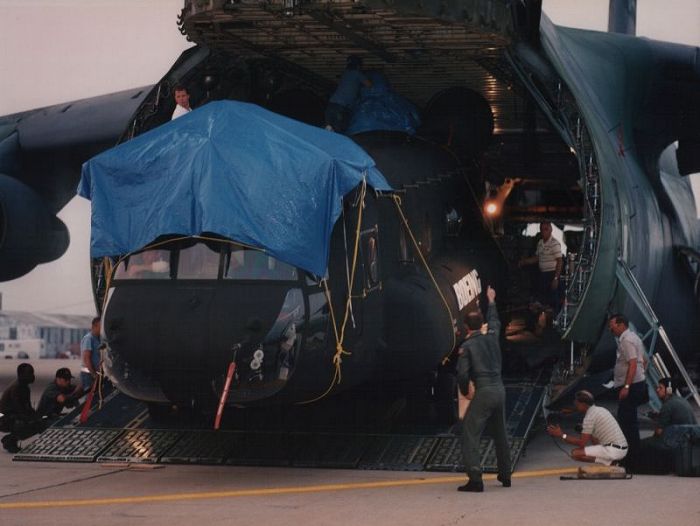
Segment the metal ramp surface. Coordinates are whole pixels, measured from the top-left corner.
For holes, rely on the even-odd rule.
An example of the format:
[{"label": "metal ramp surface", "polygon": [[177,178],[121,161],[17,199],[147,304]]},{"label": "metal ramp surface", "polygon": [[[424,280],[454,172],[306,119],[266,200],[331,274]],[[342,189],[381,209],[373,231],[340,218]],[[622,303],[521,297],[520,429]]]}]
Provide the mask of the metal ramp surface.
[{"label": "metal ramp surface", "polygon": [[67,428],[50,428],[44,432],[31,444],[14,456],[13,460],[68,462],[94,462],[100,453],[109,447],[121,434],[122,430],[111,429]]},{"label": "metal ramp surface", "polygon": [[97,461],[102,462],[156,463],[181,437],[184,432],[172,430],[125,430],[98,456]]},{"label": "metal ramp surface", "polygon": [[[16,456],[13,460],[98,462],[204,464],[262,466],[280,466],[388,470],[457,472],[463,470],[461,463],[461,436],[446,433],[422,434],[365,434],[326,432],[250,431],[226,431],[167,429],[114,429],[83,427],[49,428]],[[544,386],[538,383],[511,383],[506,386],[506,414],[513,469],[519,459],[544,397]],[[481,442],[482,464],[485,472],[496,472],[496,461],[493,440],[486,435]],[[143,420],[133,416],[143,412],[143,406],[127,404],[119,394],[112,402],[118,410],[131,407],[120,419],[143,425]],[[104,414],[99,422],[104,425]]]}]

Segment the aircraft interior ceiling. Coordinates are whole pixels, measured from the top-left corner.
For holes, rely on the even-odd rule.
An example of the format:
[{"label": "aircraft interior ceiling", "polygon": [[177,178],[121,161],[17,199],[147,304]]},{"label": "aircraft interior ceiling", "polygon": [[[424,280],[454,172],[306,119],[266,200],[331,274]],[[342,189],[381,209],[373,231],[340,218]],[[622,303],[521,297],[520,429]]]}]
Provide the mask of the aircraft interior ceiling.
[{"label": "aircraft interior ceiling", "polygon": [[387,76],[394,90],[420,106],[424,106],[435,93],[453,86],[467,86],[483,94],[489,101],[494,113],[496,130],[518,128],[522,122],[519,117],[525,109],[509,84],[500,81],[481,64],[500,60],[509,40],[500,35],[459,24],[450,24],[426,17],[405,17],[387,9],[371,9],[353,2],[332,3],[332,11],[311,11],[304,3],[304,11],[286,16],[279,2],[252,5],[241,2],[216,9],[201,11],[184,18],[182,29],[192,41],[225,51],[235,56],[276,58],[296,65],[318,76],[331,87],[342,73],[348,55],[355,54],[364,58],[363,68],[380,70]]},{"label": "aircraft interior ceiling", "polygon": [[[428,16],[407,15],[385,7],[373,7],[376,2],[295,2],[291,8],[289,2],[274,1],[264,4],[243,1],[229,2],[187,3],[181,18],[181,30],[192,41],[243,59],[278,61],[288,67],[296,68],[311,81],[305,88],[317,91],[324,98],[329,95],[343,70],[349,55],[362,56],[364,70],[379,70],[386,76],[394,91],[424,109],[434,95],[456,86],[467,87],[482,95],[493,112],[494,136],[482,162],[484,178],[499,186],[507,178],[519,179],[516,195],[529,187],[539,193],[538,204],[543,200],[563,200],[564,212],[538,208],[540,215],[565,216],[575,222],[581,219],[580,192],[576,187],[579,174],[576,158],[536,105],[510,66],[506,53],[510,42],[509,13],[501,14],[501,28],[495,21],[487,22],[475,15],[473,23],[458,23]],[[517,213],[524,219],[530,220],[539,213],[532,206]]]}]

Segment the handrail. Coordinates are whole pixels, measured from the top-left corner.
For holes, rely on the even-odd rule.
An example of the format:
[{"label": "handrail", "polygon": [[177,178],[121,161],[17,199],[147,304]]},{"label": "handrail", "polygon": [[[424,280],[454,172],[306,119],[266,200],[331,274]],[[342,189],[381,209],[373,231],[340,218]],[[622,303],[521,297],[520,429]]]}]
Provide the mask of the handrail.
[{"label": "handrail", "polygon": [[[618,281],[626,291],[641,313],[651,328],[645,337],[653,333],[652,341],[648,353],[651,362],[654,363],[653,356],[656,351],[656,342],[657,336],[660,336],[688,387],[696,403],[700,406],[700,396],[697,389],[688,374],[686,369],[671,342],[665,329],[660,322],[642,289],[626,262],[622,258],[618,257],[617,261],[616,274]],[[658,379],[653,379],[647,376],[647,381],[651,386],[651,382]]]}]

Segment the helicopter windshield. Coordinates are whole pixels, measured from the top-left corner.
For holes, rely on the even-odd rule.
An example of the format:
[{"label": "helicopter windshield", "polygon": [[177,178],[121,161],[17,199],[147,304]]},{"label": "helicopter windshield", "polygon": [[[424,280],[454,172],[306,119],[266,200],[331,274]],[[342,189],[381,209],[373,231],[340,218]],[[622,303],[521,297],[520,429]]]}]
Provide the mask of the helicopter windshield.
[{"label": "helicopter windshield", "polygon": [[215,280],[221,277],[226,280],[251,280],[296,281],[298,276],[296,268],[258,250],[245,248],[222,243],[210,243],[197,242],[188,246],[176,245],[167,249],[149,249],[126,257],[119,262],[114,275],[116,280],[165,280],[170,279],[193,280]]}]

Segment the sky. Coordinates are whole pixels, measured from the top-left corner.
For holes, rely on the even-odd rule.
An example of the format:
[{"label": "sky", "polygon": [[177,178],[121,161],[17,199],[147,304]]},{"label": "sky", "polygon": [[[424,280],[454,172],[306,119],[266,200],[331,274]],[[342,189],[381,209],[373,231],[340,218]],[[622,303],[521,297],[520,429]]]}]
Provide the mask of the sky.
[{"label": "sky", "polygon": [[[152,84],[162,77],[184,49],[190,46],[177,28],[177,17],[184,4],[184,0],[0,0],[0,116],[30,109]],[[0,284],[3,309],[83,314],[95,314],[89,275],[89,227],[90,203],[77,196],[57,215],[69,226],[71,244],[66,254],[57,261],[42,265],[23,278]],[[637,0],[637,35],[700,46],[700,0]],[[543,0],[544,10],[554,22],[563,25],[604,31],[607,27],[608,0]]]}]

